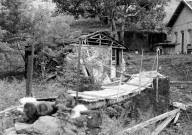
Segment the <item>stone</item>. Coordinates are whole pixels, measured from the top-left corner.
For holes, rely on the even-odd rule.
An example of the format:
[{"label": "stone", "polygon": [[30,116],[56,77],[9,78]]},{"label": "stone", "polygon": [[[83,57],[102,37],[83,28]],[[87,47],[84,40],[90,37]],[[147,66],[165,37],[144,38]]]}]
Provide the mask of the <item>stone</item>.
[{"label": "stone", "polygon": [[76,134],[80,135],[78,133],[78,131],[75,125],[74,124],[73,120],[71,119],[73,121],[66,120],[68,121],[62,121],[61,128],[61,134],[64,135],[78,135]]},{"label": "stone", "polygon": [[5,130],[4,131],[3,135],[16,135],[17,134],[16,131],[14,127],[10,128],[9,128]]},{"label": "stone", "polygon": [[64,134],[69,135],[76,135],[78,134],[74,132],[78,132],[72,129],[74,128],[68,127],[64,127]]},{"label": "stone", "polygon": [[89,114],[88,117],[87,123],[87,127],[92,128],[96,128],[101,126],[102,122],[102,118],[100,113],[98,112],[93,112]]},{"label": "stone", "polygon": [[14,126],[14,124],[13,121],[14,123],[13,117],[7,116],[9,117],[4,116],[0,116],[0,130],[3,129],[4,130],[10,128]]},{"label": "stone", "polygon": [[65,93],[66,94],[62,94],[57,97],[55,103],[56,106],[60,105],[59,104],[66,107],[67,108],[68,108],[72,109],[75,105],[75,99],[71,96],[70,95]]},{"label": "stone", "polygon": [[115,109],[111,107],[107,107],[105,110],[106,113],[110,118],[115,117],[119,114],[118,113]]},{"label": "stone", "polygon": [[86,130],[86,135],[98,135],[101,131],[101,129],[99,128],[91,128]]},{"label": "stone", "polygon": [[86,115],[81,115],[80,117],[76,118],[74,124],[78,127],[85,127],[83,126],[87,125],[88,116]]},{"label": "stone", "polygon": [[50,116],[41,116],[43,117],[39,117],[39,118],[36,122],[35,121],[33,125],[34,131],[34,133],[50,135],[59,135],[60,133],[60,128],[61,128],[60,124],[60,120],[54,117]]},{"label": "stone", "polygon": [[33,128],[33,124],[20,123],[19,122],[15,123],[15,126],[14,124],[17,134],[32,134],[34,130]]},{"label": "stone", "polygon": [[24,105],[24,112],[27,118],[33,122],[36,120],[38,119],[36,118],[38,118],[36,114],[37,110],[35,104],[33,103],[29,103],[31,102],[27,103]]},{"label": "stone", "polygon": [[44,116],[44,115],[48,115],[52,113],[54,109],[51,102],[39,102],[39,105],[38,103],[36,107],[37,109],[37,115]]}]

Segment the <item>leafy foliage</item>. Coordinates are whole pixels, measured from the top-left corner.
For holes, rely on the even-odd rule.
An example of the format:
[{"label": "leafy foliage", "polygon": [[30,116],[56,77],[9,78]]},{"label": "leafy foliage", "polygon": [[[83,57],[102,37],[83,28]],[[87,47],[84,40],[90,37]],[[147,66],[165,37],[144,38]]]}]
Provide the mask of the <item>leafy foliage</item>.
[{"label": "leafy foliage", "polygon": [[[165,25],[163,24],[163,20],[165,16],[164,7],[167,3],[167,2],[171,0],[67,0],[67,2],[63,0],[54,0],[52,1],[56,3],[58,10],[58,12],[61,12],[75,16],[77,19],[81,14],[81,16],[86,17],[94,17],[99,16],[105,23],[109,23],[111,24],[110,28],[111,34],[114,38],[118,40],[119,39],[124,45],[124,31],[128,29],[129,30],[159,30],[161,31],[165,29]],[[118,38],[117,30],[117,26],[119,26],[120,30],[120,35]]]},{"label": "leafy foliage", "polygon": [[[86,13],[88,17],[93,16],[104,16],[108,17],[109,21],[111,19],[120,19],[124,17],[127,18],[126,23],[129,23],[129,21],[135,23],[139,22],[143,29],[147,29],[151,28],[153,30],[156,25],[159,25],[159,22],[162,21],[165,16],[164,7],[167,3],[167,2],[171,0],[119,0],[69,0],[65,1],[57,0],[52,0],[57,4],[58,12],[62,12],[73,15],[77,17],[80,15],[82,16],[86,16]],[[149,26],[152,25],[151,27],[146,27]],[[121,23],[123,22],[118,22]]]},{"label": "leafy foliage", "polygon": [[27,6],[28,2],[30,2],[29,0],[25,1],[26,0],[4,0],[6,1],[1,1],[0,5],[1,5],[0,19],[0,23],[2,28],[7,31],[11,34],[17,34],[19,32],[24,31],[30,27],[31,25],[28,19],[28,18],[23,17],[25,10],[27,10]]},{"label": "leafy foliage", "polygon": [[[0,34],[1,42],[9,42],[7,43],[3,43],[0,49],[2,53],[7,53],[9,48],[9,52],[16,52],[20,54],[24,60],[24,50],[26,45],[35,44],[36,63],[36,68],[37,70],[39,65],[41,70],[42,62],[46,63],[42,66],[48,66],[44,68],[50,70],[49,66],[53,66],[51,68],[55,68],[55,66],[62,65],[62,60],[61,60],[66,52],[62,49],[65,48],[65,44],[67,44],[81,34],[81,32],[72,32],[70,29],[70,25],[74,20],[74,18],[69,16],[59,15],[56,16],[52,14],[52,12],[48,7],[44,7],[44,5],[35,6],[33,1],[29,0],[26,1],[22,0],[5,0],[1,1],[0,24]],[[10,63],[14,61],[9,60]],[[57,47],[61,45],[63,47]]]}]

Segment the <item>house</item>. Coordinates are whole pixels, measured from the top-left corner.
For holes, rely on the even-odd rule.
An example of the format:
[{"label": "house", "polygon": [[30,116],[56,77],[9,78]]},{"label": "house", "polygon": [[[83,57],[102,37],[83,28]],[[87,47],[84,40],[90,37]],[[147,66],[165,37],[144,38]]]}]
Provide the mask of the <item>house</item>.
[{"label": "house", "polygon": [[167,24],[167,27],[171,27],[169,37],[172,43],[176,44],[175,49],[175,53],[180,53],[184,54],[188,53],[187,54],[191,53],[192,47],[192,1],[186,1],[184,0],[179,3],[179,4],[171,18]]},{"label": "house", "polygon": [[123,55],[123,51],[127,48],[118,41],[113,38],[106,32],[96,32],[86,35],[82,35],[77,42],[70,44],[74,47],[75,51],[73,52],[77,52],[79,49],[79,44],[81,47],[81,61],[82,69],[84,69],[86,75],[90,75],[92,73],[96,78],[97,76],[97,80],[103,80],[106,76],[105,77],[106,73],[110,78],[114,78],[119,76],[119,74],[122,70],[122,66],[124,63]]},{"label": "house", "polygon": [[129,48],[130,51],[141,51],[143,49],[146,51],[153,51],[153,48],[155,44],[160,43],[164,43],[167,38],[167,34],[164,32],[150,31],[146,31],[142,30],[144,31],[125,31],[124,38],[124,42],[125,46]]}]

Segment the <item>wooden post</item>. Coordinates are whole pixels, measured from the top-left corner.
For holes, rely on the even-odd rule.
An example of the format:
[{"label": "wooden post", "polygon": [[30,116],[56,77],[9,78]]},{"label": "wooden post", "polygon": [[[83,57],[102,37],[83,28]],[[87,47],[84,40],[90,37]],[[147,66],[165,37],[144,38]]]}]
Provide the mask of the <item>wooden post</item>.
[{"label": "wooden post", "polygon": [[101,38],[102,38],[100,33],[99,38],[99,46],[101,46]]},{"label": "wooden post", "polygon": [[33,38],[33,42],[31,46],[31,54],[32,55],[28,56],[27,71],[26,88],[26,97],[32,97],[32,86],[33,72],[33,65],[34,51],[34,40]]},{"label": "wooden post", "polygon": [[110,61],[111,59],[110,68],[110,78],[112,78],[112,46],[113,42],[111,45],[111,56]]},{"label": "wooden post", "polygon": [[142,48],[142,52],[141,63],[140,67],[139,80],[139,95],[141,91],[141,76],[143,63],[143,50]]},{"label": "wooden post", "polygon": [[[159,81],[159,75],[157,75],[156,82],[156,102],[158,103],[159,102],[159,98],[158,93],[159,95],[159,89],[158,91],[159,83],[158,85]],[[159,52],[159,46],[157,49],[157,61],[156,70],[158,74],[159,62],[159,56],[158,58]]]},{"label": "wooden post", "polygon": [[83,40],[79,39],[79,44],[78,57],[78,68],[77,81],[76,95],[76,106],[78,103],[78,94],[80,87],[80,66],[81,52],[81,47],[82,41]]}]

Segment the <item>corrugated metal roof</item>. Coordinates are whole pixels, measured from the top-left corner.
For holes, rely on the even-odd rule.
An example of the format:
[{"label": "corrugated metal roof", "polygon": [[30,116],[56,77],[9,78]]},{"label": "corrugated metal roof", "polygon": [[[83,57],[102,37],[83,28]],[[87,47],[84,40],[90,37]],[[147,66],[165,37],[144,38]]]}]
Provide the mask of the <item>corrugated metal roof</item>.
[{"label": "corrugated metal roof", "polygon": [[177,7],[174,13],[169,21],[166,26],[168,27],[172,27],[180,14],[184,7],[186,6],[192,10],[192,1],[188,1],[182,0]]}]

